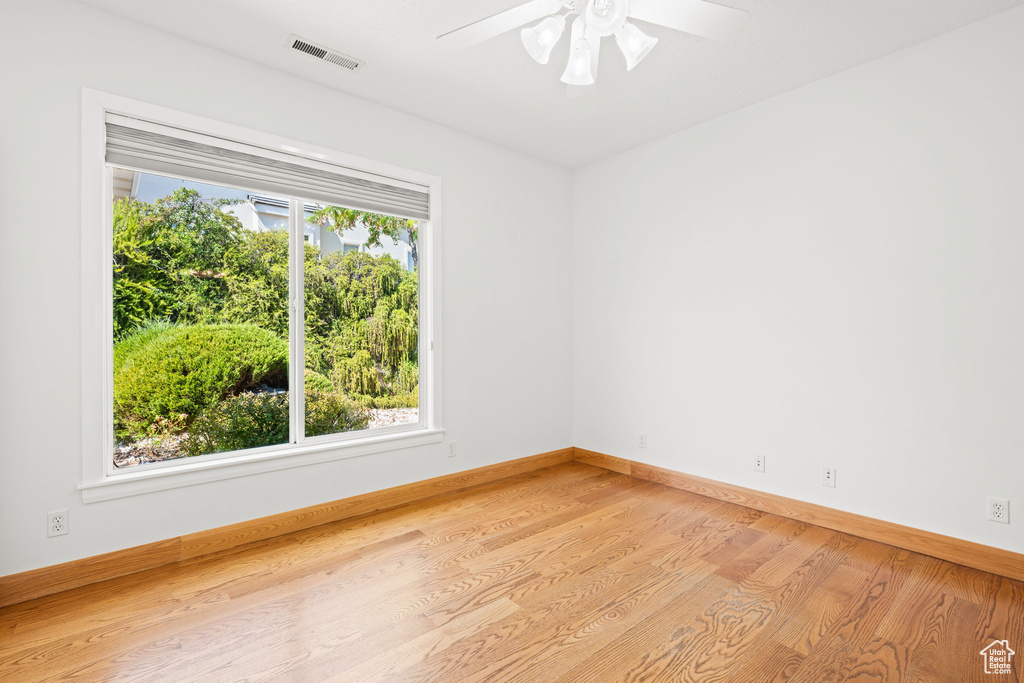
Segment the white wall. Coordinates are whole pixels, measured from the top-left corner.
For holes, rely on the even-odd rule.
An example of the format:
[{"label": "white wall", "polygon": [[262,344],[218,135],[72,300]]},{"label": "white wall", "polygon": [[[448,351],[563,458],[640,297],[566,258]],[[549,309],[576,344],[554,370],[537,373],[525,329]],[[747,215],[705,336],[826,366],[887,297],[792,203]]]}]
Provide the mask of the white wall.
[{"label": "white wall", "polygon": [[[5,208],[0,243],[0,576],[570,445],[570,285],[564,259],[570,248],[569,172],[439,126],[302,81],[69,1],[38,0],[7,7],[0,29],[5,101],[0,109],[0,201]],[[443,178],[443,375],[446,428],[459,445],[457,459],[445,458],[446,445],[404,450],[86,505],[76,490],[81,474],[80,411],[79,209],[80,89],[85,86],[432,174]],[[51,539],[45,537],[45,512],[69,507],[71,534]]]},{"label": "white wall", "polygon": [[[573,173],[574,445],[996,546],[1024,552],[1024,77],[1024,8],[1019,8]],[[1010,527],[986,521],[988,495],[1012,498],[1017,516]],[[837,489],[821,487],[821,467],[838,467]],[[756,453],[767,455],[767,473],[750,470]],[[648,432],[648,449],[636,448],[636,433]]]}]

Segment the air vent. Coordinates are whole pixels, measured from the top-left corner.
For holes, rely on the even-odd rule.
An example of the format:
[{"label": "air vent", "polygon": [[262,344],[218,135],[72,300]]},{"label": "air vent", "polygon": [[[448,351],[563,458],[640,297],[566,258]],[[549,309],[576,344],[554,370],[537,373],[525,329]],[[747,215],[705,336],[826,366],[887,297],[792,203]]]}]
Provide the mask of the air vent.
[{"label": "air vent", "polygon": [[292,34],[285,45],[290,48],[351,71],[356,71],[364,65],[364,61],[304,39]]}]

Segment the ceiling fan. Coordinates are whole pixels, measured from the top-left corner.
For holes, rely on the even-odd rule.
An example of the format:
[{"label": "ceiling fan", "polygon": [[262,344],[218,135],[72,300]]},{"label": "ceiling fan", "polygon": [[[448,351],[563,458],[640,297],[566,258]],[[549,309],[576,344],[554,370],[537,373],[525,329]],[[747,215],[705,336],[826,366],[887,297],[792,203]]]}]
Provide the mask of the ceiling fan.
[{"label": "ceiling fan", "polygon": [[578,15],[571,25],[569,62],[560,80],[571,86],[586,86],[594,83],[601,38],[613,35],[626,60],[627,70],[632,70],[651,50],[658,40],[643,33],[630,19],[661,25],[707,38],[726,40],[732,37],[748,16],[745,11],[700,0],[530,0],[520,5],[439,36],[436,41],[447,50],[453,53],[539,19],[538,25],[521,29],[521,39],[528,53],[537,63],[546,64],[565,29],[567,16]]}]

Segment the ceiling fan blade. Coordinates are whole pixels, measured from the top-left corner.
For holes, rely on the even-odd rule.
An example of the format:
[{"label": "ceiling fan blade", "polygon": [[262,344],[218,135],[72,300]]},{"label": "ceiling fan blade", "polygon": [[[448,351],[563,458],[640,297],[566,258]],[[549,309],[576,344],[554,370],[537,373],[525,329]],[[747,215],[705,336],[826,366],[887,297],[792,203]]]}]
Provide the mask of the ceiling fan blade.
[{"label": "ceiling fan blade", "polygon": [[448,52],[456,52],[521,26],[559,11],[562,6],[561,0],[531,0],[523,4],[439,36],[436,41]]},{"label": "ceiling fan blade", "polygon": [[661,25],[681,31],[716,40],[727,40],[733,37],[750,14],[746,11],[701,0],[630,0],[628,15],[635,19]]}]

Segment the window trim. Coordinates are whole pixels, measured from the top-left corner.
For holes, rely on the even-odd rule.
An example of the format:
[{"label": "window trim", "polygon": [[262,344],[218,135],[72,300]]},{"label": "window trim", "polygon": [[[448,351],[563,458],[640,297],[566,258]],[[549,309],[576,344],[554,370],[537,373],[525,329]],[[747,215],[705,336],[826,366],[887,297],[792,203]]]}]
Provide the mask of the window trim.
[{"label": "window trim", "polygon": [[[86,88],[82,88],[81,179],[82,440],[82,478],[78,488],[87,503],[288,468],[436,443],[444,438],[441,395],[440,294],[441,256],[436,248],[441,242],[441,180],[437,177],[317,146]],[[312,162],[331,162],[364,172],[388,176],[429,187],[431,219],[422,223],[418,244],[422,261],[431,265],[419,278],[420,296],[420,420],[418,424],[314,437],[297,444],[279,445],[149,464],[122,471],[113,469],[112,284],[109,262],[112,246],[110,198],[113,184],[105,159],[105,116],[109,112],[145,118],[206,134],[243,141],[304,156]],[[302,341],[291,334],[292,345]]]}]

